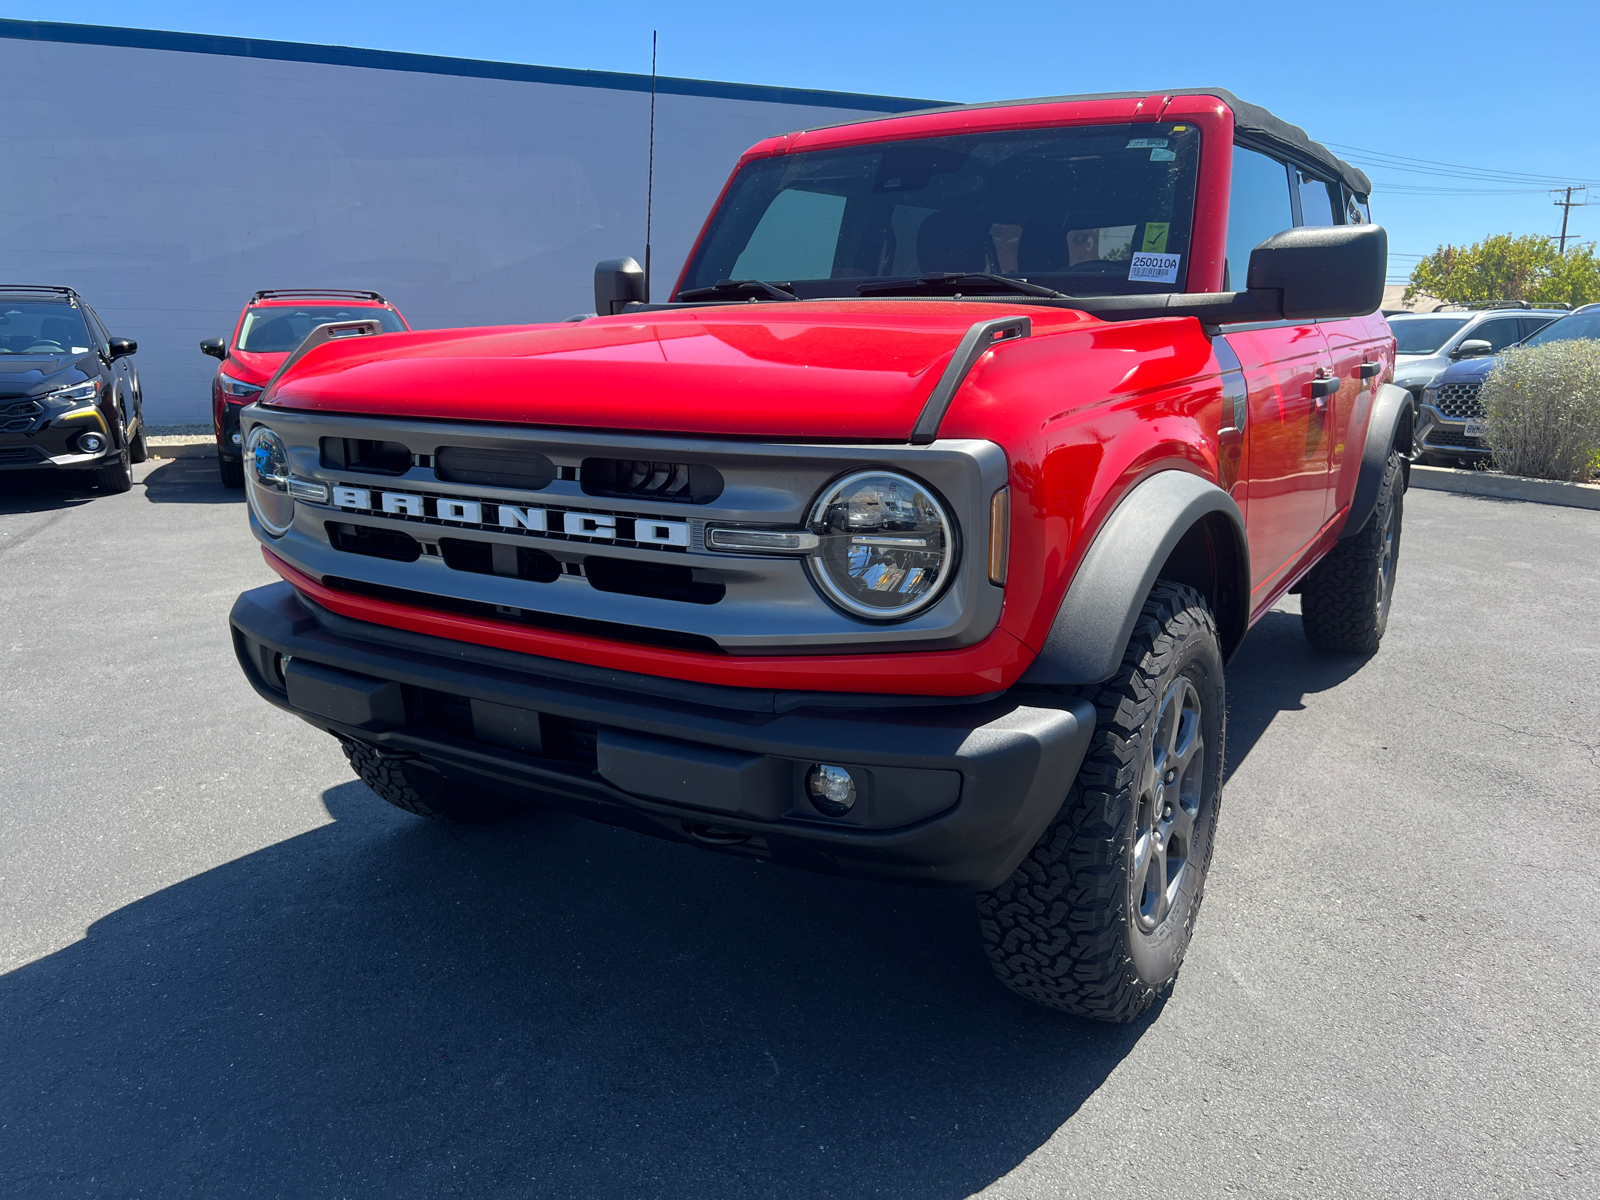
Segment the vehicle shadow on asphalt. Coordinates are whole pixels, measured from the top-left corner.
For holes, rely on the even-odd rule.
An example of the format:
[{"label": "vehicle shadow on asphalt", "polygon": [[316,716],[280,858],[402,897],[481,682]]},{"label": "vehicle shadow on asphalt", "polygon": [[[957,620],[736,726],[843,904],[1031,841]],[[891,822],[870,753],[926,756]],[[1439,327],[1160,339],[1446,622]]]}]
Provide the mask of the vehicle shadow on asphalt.
[{"label": "vehicle shadow on asphalt", "polygon": [[168,459],[146,476],[143,483],[146,499],[154,503],[205,504],[244,503],[245,497],[243,488],[229,489],[221,483],[216,459],[212,457]]},{"label": "vehicle shadow on asphalt", "polygon": [[706,852],[544,811],[487,829],[435,825],[395,812],[354,781],[323,794],[334,822],[186,880],[94,922],[82,941],[0,978],[0,1023],[10,1047],[0,1086],[0,1192],[300,1195],[819,1196],[964,1197],[999,1178],[1042,1145],[1108,1077],[1155,1017],[1125,1028],[1080,1021],[1020,1001],[994,983],[978,945],[971,896],[827,878]]},{"label": "vehicle shadow on asphalt", "polygon": [[91,475],[52,470],[42,471],[0,471],[0,514],[22,514],[70,509],[89,503],[103,495],[94,487]]},{"label": "vehicle shadow on asphalt", "polygon": [[1333,656],[1314,649],[1305,638],[1299,612],[1269,611],[1251,630],[1227,670],[1228,710],[1224,779],[1231,778],[1280,712],[1303,710],[1305,695],[1330,690],[1356,674],[1369,659],[1364,656]]}]

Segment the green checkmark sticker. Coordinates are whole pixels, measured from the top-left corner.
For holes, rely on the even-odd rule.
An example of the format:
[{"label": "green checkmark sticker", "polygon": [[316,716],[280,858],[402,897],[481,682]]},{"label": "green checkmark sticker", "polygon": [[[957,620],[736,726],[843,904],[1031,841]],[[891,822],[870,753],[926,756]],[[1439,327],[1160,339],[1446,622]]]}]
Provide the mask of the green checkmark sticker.
[{"label": "green checkmark sticker", "polygon": [[1166,252],[1169,229],[1169,222],[1147,222],[1141,251],[1146,252]]}]

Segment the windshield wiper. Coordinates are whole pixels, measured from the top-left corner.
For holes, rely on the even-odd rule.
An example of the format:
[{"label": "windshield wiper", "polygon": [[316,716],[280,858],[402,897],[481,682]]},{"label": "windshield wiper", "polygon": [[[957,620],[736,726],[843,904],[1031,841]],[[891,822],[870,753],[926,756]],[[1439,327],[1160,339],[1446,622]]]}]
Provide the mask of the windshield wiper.
[{"label": "windshield wiper", "polygon": [[864,296],[951,289],[969,285],[997,287],[1005,291],[1032,296],[1052,298],[1066,298],[1064,294],[1044,286],[996,274],[977,272],[931,272],[901,280],[889,280],[857,286],[857,295]]},{"label": "windshield wiper", "polygon": [[759,294],[750,298],[760,299],[762,292],[768,300],[796,301],[798,297],[792,293],[765,281],[756,279],[737,280],[723,279],[709,286],[678,292],[677,299],[688,301],[752,292]]}]

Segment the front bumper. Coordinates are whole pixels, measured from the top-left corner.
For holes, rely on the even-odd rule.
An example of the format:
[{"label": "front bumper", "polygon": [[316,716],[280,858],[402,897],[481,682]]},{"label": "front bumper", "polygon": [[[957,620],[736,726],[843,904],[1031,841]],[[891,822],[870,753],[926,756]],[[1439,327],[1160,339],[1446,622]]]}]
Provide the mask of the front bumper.
[{"label": "front bumper", "polygon": [[[948,888],[985,889],[1007,878],[1055,816],[1093,737],[1095,710],[1085,701],[1017,690],[980,702],[721,687],[590,667],[381,627],[329,613],[281,583],[241,594],[230,617],[237,658],[262,697],[326,731],[417,757],[449,776],[602,821],[816,871]],[[861,797],[847,816],[833,820],[811,807],[803,788],[808,766],[820,762],[848,767]]]},{"label": "front bumper", "polygon": [[[24,431],[0,433],[0,470],[95,469],[117,454],[104,417],[97,408],[86,408],[61,417],[50,419],[41,414],[34,426]],[[94,453],[81,452],[76,445],[78,437],[85,432],[96,432],[104,437],[104,449]],[[0,400],[0,405],[15,405],[27,401]]]},{"label": "front bumper", "polygon": [[217,448],[219,457],[232,461],[242,460],[242,435],[240,427],[240,412],[249,399],[231,403],[225,400],[220,407],[220,416],[216,424]]},{"label": "front bumper", "polygon": [[1418,420],[1415,440],[1418,447],[1428,453],[1469,457],[1481,457],[1490,453],[1490,449],[1481,437],[1468,433],[1469,421],[1444,416],[1436,407],[1421,403],[1418,407]]}]

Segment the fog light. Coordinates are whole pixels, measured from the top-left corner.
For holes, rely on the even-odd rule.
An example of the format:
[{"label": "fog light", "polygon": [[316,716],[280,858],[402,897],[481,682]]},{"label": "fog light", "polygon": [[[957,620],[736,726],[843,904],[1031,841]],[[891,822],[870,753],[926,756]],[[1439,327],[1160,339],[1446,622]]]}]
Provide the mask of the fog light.
[{"label": "fog light", "polygon": [[812,767],[807,778],[807,788],[813,805],[826,815],[838,817],[847,814],[854,806],[857,796],[854,780],[847,769],[833,765],[817,764]]},{"label": "fog light", "polygon": [[101,452],[107,444],[105,439],[98,433],[85,433],[79,437],[78,442],[79,449],[83,452],[92,454]]},{"label": "fog light", "polygon": [[242,445],[242,437],[241,433],[236,431],[231,434],[231,443],[236,446]]}]

